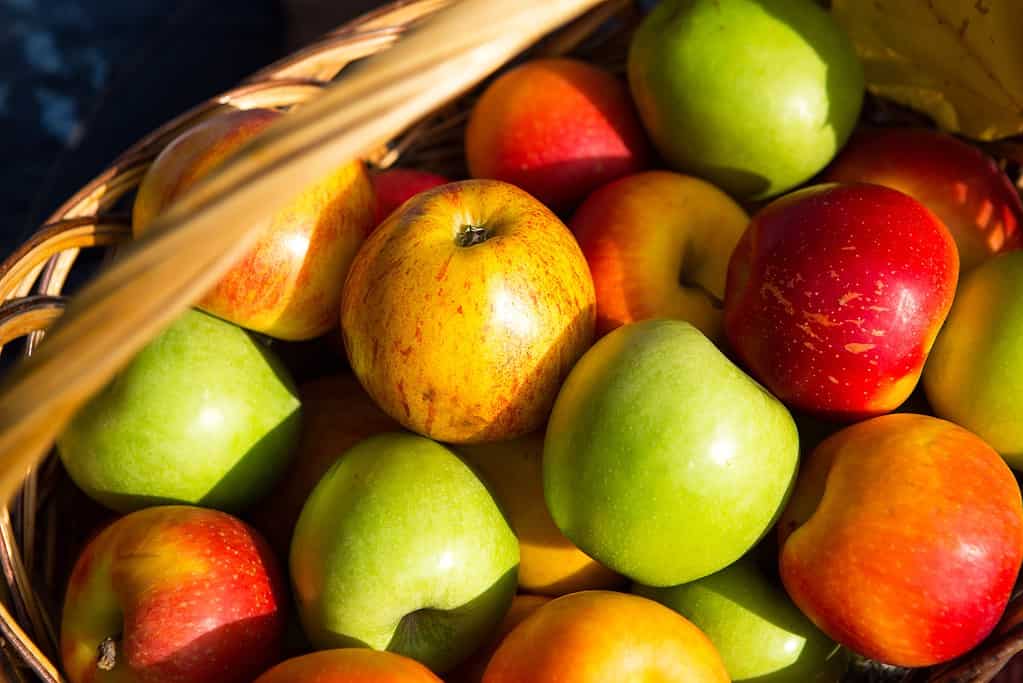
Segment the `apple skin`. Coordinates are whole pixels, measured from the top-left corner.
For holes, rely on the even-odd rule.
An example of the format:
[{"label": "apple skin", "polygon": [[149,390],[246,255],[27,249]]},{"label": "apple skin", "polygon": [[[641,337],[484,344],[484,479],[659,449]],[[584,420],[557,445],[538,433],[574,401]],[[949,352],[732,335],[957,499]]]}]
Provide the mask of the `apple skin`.
[{"label": "apple skin", "polygon": [[864,93],[864,78],[861,66],[849,40],[827,11],[805,0],[663,0],[648,14],[633,35],[628,58],[628,79],[640,116],[656,147],[671,167],[706,179],[740,199],[760,199],[780,194],[806,181],[828,163],[845,142],[857,121]]},{"label": "apple skin", "polygon": [[540,607],[549,602],[552,598],[545,596],[520,593],[514,596],[510,608],[496,630],[492,634],[490,640],[476,651],[454,671],[446,676],[447,683],[481,683],[487,667],[491,659],[503,640],[523,621],[532,614]]},{"label": "apple skin", "polygon": [[729,679],[719,655],[708,639],[697,627],[675,612],[654,601],[635,595],[605,591],[584,591],[560,597],[540,607],[505,638],[487,667],[482,683],[589,683],[595,681],[682,681],[689,683],[728,683]]},{"label": "apple skin", "polygon": [[256,679],[255,683],[444,683],[428,669],[411,658],[392,652],[381,652],[360,647],[343,647],[297,656],[279,664]]},{"label": "apple skin", "polygon": [[412,659],[388,652],[382,652],[361,648],[341,648],[311,653],[290,659],[277,665],[257,678],[254,683],[444,683],[421,664]]},{"label": "apple skin", "polygon": [[552,58],[529,61],[500,75],[484,92],[472,110],[466,129],[465,152],[470,173],[473,177],[503,180],[522,188],[556,211],[570,209],[597,187],[617,178],[643,170],[650,162],[650,148],[625,84],[612,74],[586,62],[574,59]]},{"label": "apple skin", "polygon": [[951,311],[937,339],[924,371],[923,384],[935,414],[962,425],[979,435],[999,452],[1014,469],[1023,470],[1023,424],[1020,419],[1020,407],[1023,403],[1023,301],[1023,252],[1012,252],[997,256],[983,263],[963,279]]},{"label": "apple skin", "polygon": [[271,352],[240,328],[199,311],[189,310],[143,349],[101,392],[81,408],[57,440],[58,453],[72,480],[93,499],[114,510],[126,512],[157,504],[183,503],[236,511],[265,495],[287,465],[300,432],[301,410],[296,390],[285,368]]},{"label": "apple skin", "polygon": [[413,434],[386,434],[367,438],[348,450],[328,472],[310,495],[296,526],[290,556],[291,576],[304,630],[316,648],[366,646],[410,656],[440,674],[453,668],[480,646],[504,616],[515,592],[519,556],[517,540],[495,501],[472,469],[444,446]]},{"label": "apple skin", "polygon": [[896,190],[869,184],[827,184],[809,187],[776,200],[755,214],[731,258],[726,286],[724,324],[726,337],[741,363],[787,405],[812,414],[838,420],[860,419],[894,410],[913,392],[932,344],[952,304],[958,277],[958,255],[952,236],[939,220],[919,202]]},{"label": "apple skin", "polygon": [[257,506],[250,512],[253,525],[263,533],[274,549],[284,556],[288,553],[295,524],[308,497],[323,476],[343,453],[363,439],[381,433],[399,431],[401,426],[380,410],[352,375],[333,375],[306,382],[300,386],[298,392],[302,405],[302,427],[297,447],[286,471],[279,479],[273,490],[264,499],[273,503]]},{"label": "apple skin", "polygon": [[972,649],[992,631],[1005,609],[1023,559],[1023,512],[1019,488],[1009,468],[993,449],[976,435],[949,422],[925,415],[895,414],[875,418],[846,428],[824,441],[807,460],[790,503],[779,522],[781,579],[796,605],[831,638],[864,656],[893,665],[919,667],[945,662]]},{"label": "apple skin", "polygon": [[[346,284],[341,313],[341,327],[351,367],[372,398],[405,428],[441,441],[456,443],[495,441],[519,436],[541,429],[564,376],[592,342],[595,310],[593,283],[585,260],[572,234],[554,214],[522,190],[501,181],[471,180],[452,183],[420,193],[387,219],[368,239],[354,261]],[[466,226],[483,229],[484,242],[459,244],[473,234]]]},{"label": "apple skin", "polygon": [[732,681],[752,680],[758,683],[837,683],[841,678],[847,663],[839,648],[813,625],[791,602],[781,588],[774,587],[747,556],[717,573],[692,582],[673,587],[657,588],[635,585],[632,592],[658,601],[680,613],[706,634],[720,654]]},{"label": "apple skin", "polygon": [[[288,600],[276,562],[264,540],[253,530],[227,513],[187,506],[165,506],[134,512],[106,527],[82,552],[69,579],[63,611],[60,640],[63,664],[71,683],[203,683],[210,681],[247,683],[278,658],[285,625],[284,610]],[[100,643],[108,637],[116,639],[114,669],[104,672],[96,665]]]},{"label": "apple skin", "polygon": [[418,193],[451,182],[446,177],[433,173],[414,169],[400,168],[394,168],[372,174],[371,178],[377,202],[375,226],[381,224],[389,215],[406,201]]},{"label": "apple skin", "polygon": [[[241,326],[277,338],[289,340],[311,339],[327,332],[335,323],[345,274],[358,248],[374,226],[376,203],[371,182],[362,161],[354,161],[341,166],[320,181],[304,190],[287,206],[268,219],[256,243],[199,302],[197,307]],[[199,180],[214,171],[218,164],[284,115],[274,110],[252,109],[219,115],[193,127],[166,147],[143,177],[133,208],[132,226],[135,236],[144,234],[152,222]]]},{"label": "apple skin", "polygon": [[992,255],[1023,247],[1023,204],[1018,193],[1004,172],[979,149],[945,133],[922,128],[882,128],[857,130],[824,176],[828,182],[862,182],[878,184],[902,191],[926,205],[949,229],[958,245],[961,276]]},{"label": "apple skin", "polygon": [[502,507],[519,541],[520,561],[518,573],[519,589],[524,592],[553,596],[589,589],[615,588],[625,583],[622,577],[601,565],[580,550],[560,532],[551,517],[544,500],[542,465],[544,438],[542,431],[513,440],[459,447],[458,451],[468,463],[478,470]]},{"label": "apple skin", "polygon": [[597,335],[602,335],[623,324],[651,318],[674,318],[687,320],[714,340],[721,336],[722,305],[729,259],[750,218],[743,209],[724,193],[701,179],[663,171],[650,171],[615,180],[592,193],[573,215],[570,225],[589,264],[596,291]]},{"label": "apple skin", "polygon": [[558,396],[546,433],[543,467],[545,498],[557,527],[582,550],[611,569],[650,586],[669,586],[691,581],[724,568],[746,553],[774,525],[795,479],[798,460],[798,437],[795,423],[784,406],[727,359],[702,333],[685,321],[653,320],[622,326],[601,339],[576,365]]}]

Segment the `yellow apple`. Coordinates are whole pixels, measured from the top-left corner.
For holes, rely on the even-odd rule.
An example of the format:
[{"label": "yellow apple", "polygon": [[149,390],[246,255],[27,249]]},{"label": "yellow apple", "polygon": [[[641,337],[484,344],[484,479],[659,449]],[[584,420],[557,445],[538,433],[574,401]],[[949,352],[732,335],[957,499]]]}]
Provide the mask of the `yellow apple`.
[{"label": "yellow apple", "polygon": [[516,186],[493,180],[470,180],[447,184],[421,193],[407,202],[372,233],[353,262],[342,297],[341,328],[351,367],[372,398],[404,427],[438,440],[456,443],[493,441],[516,437],[539,429],[546,419],[563,378],[592,342],[595,316],[594,287],[586,261],[572,234],[550,210]]}]

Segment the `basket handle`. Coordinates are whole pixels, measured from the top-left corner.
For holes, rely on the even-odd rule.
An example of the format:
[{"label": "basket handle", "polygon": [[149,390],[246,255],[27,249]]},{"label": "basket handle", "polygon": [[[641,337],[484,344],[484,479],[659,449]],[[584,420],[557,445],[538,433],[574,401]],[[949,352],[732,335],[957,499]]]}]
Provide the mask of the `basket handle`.
[{"label": "basket handle", "polygon": [[440,11],[401,38],[391,48],[356,65],[315,100],[283,118],[236,152],[215,172],[196,185],[137,242],[125,249],[125,255],[75,297],[35,354],[18,365],[0,387],[0,502],[6,502],[17,488],[25,471],[39,461],[76,409],[96,392],[148,342],[211,286],[253,242],[258,219],[282,207],[299,190],[470,88],[540,37],[599,4],[602,0],[519,0],[514,3],[497,3],[490,0],[463,0]]}]

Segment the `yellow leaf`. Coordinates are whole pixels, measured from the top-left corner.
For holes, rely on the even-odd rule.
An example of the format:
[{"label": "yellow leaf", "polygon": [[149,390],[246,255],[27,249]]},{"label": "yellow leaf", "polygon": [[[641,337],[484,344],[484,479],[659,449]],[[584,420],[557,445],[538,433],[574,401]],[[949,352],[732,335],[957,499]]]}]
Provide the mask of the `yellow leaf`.
[{"label": "yellow leaf", "polygon": [[1023,0],[832,0],[833,15],[849,34],[863,63],[870,91],[930,115],[941,128],[978,139],[989,140],[1023,133]]}]

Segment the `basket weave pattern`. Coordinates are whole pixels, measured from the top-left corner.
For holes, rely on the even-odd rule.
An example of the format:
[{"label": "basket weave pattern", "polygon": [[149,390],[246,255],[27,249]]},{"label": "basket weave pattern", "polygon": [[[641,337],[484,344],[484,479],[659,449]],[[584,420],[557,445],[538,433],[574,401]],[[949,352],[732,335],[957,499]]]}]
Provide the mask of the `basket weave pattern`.
[{"label": "basket weave pattern", "polygon": [[[232,109],[301,107],[351,64],[391,47],[403,32],[456,0],[401,0],[336,29],[312,45],[260,71],[236,87],[191,109],[142,139],[53,213],[44,226],[0,265],[0,353],[10,341],[26,336],[21,352],[30,355],[41,339],[43,331],[60,316],[68,300],[61,295],[82,248],[102,247],[111,255],[132,237],[130,221],[121,210],[154,159],[168,143],[201,121]],[[89,520],[77,520],[79,508],[91,505],[69,482],[57,459],[51,456],[40,466],[27,472],[20,493],[0,515],[0,680],[64,682],[58,667],[57,632],[64,581]],[[380,170],[399,163],[457,177],[466,176],[462,151],[462,132],[475,95],[471,92],[416,124],[370,154],[366,161]],[[610,0],[535,46],[527,53],[529,57],[575,53],[619,73],[623,70],[629,31],[640,15],[638,3],[628,0]],[[1023,629],[1018,627],[988,643],[967,658],[941,670],[900,673],[885,680],[981,683],[992,679],[1023,646]],[[1006,670],[998,680],[1023,680],[1023,675]]]}]

